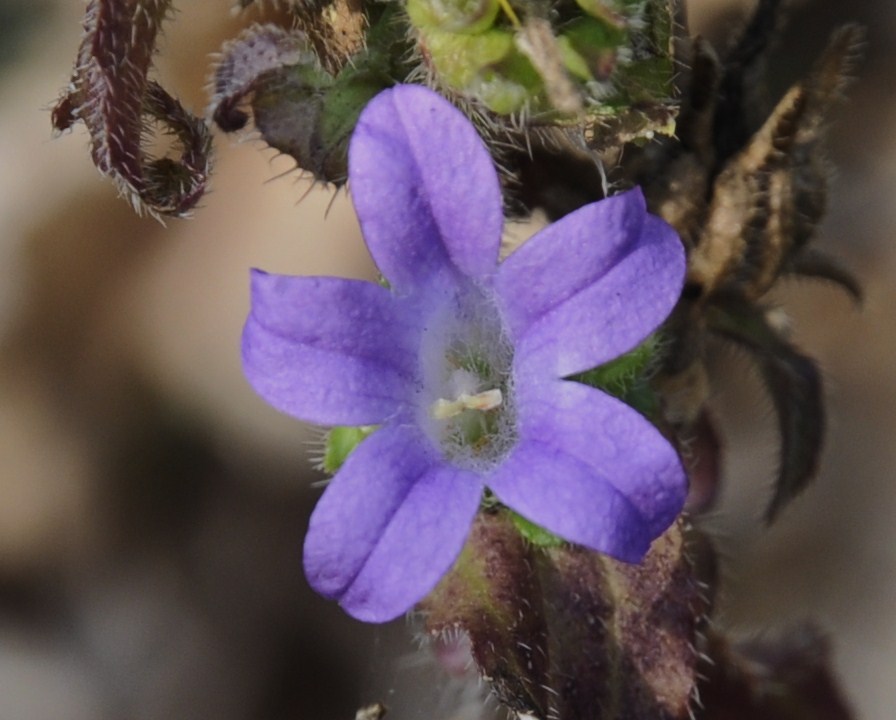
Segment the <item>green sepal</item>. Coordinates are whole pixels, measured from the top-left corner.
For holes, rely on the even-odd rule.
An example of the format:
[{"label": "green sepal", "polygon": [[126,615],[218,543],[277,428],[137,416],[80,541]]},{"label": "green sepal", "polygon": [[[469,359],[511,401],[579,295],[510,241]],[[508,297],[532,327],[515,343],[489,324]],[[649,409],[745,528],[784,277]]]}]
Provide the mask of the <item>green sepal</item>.
[{"label": "green sepal", "polygon": [[524,517],[510,510],[506,511],[517,530],[524,539],[536,547],[545,548],[556,547],[564,544],[565,541],[542,527],[530,521]]},{"label": "green sepal", "polygon": [[331,475],[336,473],[342,466],[350,454],[360,443],[374,432],[378,426],[362,426],[358,427],[344,426],[338,426],[333,428],[326,434],[324,455],[321,465],[322,470]]},{"label": "green sepal", "polygon": [[594,369],[572,376],[568,379],[600,389],[630,405],[646,416],[652,417],[658,408],[658,400],[649,383],[649,377],[652,373],[661,343],[659,337],[655,334],[650,336],[634,349],[619,357]]}]

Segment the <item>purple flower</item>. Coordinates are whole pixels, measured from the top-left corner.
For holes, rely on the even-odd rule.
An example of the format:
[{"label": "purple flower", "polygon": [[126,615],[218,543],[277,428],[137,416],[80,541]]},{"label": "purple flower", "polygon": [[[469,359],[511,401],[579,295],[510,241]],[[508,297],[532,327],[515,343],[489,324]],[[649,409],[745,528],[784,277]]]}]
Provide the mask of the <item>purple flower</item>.
[{"label": "purple flower", "polygon": [[251,312],[242,338],[245,373],[256,390],[275,407],[302,420],[325,425],[381,425],[353,451],[325,491],[312,516],[304,550],[305,571],[312,586],[361,620],[379,622],[397,617],[427,594],[457,558],[486,487],[514,511],[561,537],[628,561],[637,561],[682,510],[687,483],[678,455],[668,441],[639,413],[601,391],[563,378],[607,362],[632,348],[658,327],[678,299],[685,271],[683,247],[670,225],[647,213],[641,192],[634,190],[584,207],[546,228],[499,265],[498,256],[503,217],[499,183],[488,152],[465,117],[437,94],[419,86],[398,86],[377,96],[362,113],[350,145],[349,173],[352,195],[367,245],[391,289],[359,280],[253,274]]}]

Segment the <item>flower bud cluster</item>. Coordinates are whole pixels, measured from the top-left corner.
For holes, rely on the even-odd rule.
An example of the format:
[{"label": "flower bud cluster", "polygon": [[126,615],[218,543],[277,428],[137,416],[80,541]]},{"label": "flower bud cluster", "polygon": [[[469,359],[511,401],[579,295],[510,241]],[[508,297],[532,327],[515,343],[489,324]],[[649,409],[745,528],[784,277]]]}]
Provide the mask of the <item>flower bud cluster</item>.
[{"label": "flower bud cluster", "polygon": [[429,74],[445,89],[481,105],[499,116],[526,112],[544,114],[560,122],[624,121],[626,138],[643,137],[669,126],[670,114],[655,111],[671,103],[673,72],[671,54],[672,15],[668,4],[651,0],[580,0],[575,3],[541,1],[515,7],[507,0],[407,0],[407,13]]}]

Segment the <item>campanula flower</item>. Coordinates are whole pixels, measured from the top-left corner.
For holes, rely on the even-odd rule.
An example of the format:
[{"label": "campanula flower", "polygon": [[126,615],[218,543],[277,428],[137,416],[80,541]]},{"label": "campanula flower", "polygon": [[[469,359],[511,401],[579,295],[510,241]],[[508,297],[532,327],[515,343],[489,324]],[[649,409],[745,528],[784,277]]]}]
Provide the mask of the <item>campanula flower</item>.
[{"label": "campanula flower", "polygon": [[371,100],[360,117],[348,150],[350,189],[366,243],[389,287],[343,278],[278,276],[254,271],[251,309],[242,339],[245,374],[258,393],[276,408],[305,421],[325,425],[379,425],[351,454],[326,489],[311,518],[304,550],[305,572],[312,586],[360,620],[382,622],[404,613],[431,590],[457,558],[486,489],[521,516],[563,538],[627,561],[637,561],[682,510],[687,483],[677,452],[649,421],[627,405],[599,390],[565,379],[611,360],[636,346],[662,323],[679,298],[686,266],[681,242],[669,225],[646,212],[643,195],[636,189],[584,207],[539,232],[503,262],[498,262],[503,220],[501,191],[491,158],[470,122],[444,99],[423,87],[400,85]]}]

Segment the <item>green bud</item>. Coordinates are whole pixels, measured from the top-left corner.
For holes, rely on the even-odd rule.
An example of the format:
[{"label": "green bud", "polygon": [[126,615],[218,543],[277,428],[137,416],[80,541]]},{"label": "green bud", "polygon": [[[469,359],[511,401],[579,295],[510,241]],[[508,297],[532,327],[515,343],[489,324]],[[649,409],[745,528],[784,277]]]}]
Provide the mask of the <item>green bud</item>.
[{"label": "green bud", "polygon": [[[406,77],[410,69],[407,65],[408,45],[404,30],[396,21],[397,10],[391,6],[368,14],[370,24],[363,48],[344,61],[338,72],[323,62],[311,38],[301,31],[289,31],[274,25],[254,25],[235,41],[226,45],[215,75],[215,96],[212,106],[214,118],[221,128],[229,132],[241,129],[250,119],[240,106],[248,101],[256,128],[270,146],[294,158],[299,168],[311,172],[316,179],[341,185],[347,177],[347,144],[361,110],[374,95]],[[324,57],[334,54],[331,49]],[[334,25],[332,32],[339,35]]]},{"label": "green bud", "polygon": [[407,11],[413,25],[419,28],[429,28],[454,33],[477,34],[489,29],[495,22],[499,9],[498,0],[408,0]]},{"label": "green bud", "polygon": [[465,35],[432,30],[426,32],[425,39],[432,63],[442,81],[450,87],[467,95],[478,99],[496,114],[508,114],[520,109],[533,94],[538,92],[541,81],[529,62],[515,47],[513,33],[503,29],[494,29],[475,35]]},{"label": "green bud", "polygon": [[503,61],[493,68],[485,68],[471,87],[488,108],[499,115],[507,115],[528,105],[531,109],[540,109],[541,105],[540,97],[541,79],[528,59],[515,48],[506,56]]},{"label": "green bud", "polygon": [[426,71],[446,90],[483,106],[498,116],[514,115],[537,118],[538,125],[559,125],[581,128],[589,145],[599,149],[648,140],[658,133],[672,134],[677,110],[673,84],[672,35],[675,3],[668,0],[583,0],[560,11],[546,0],[530,0],[517,18],[514,6],[497,0],[408,0],[408,17],[414,28]]},{"label": "green bud", "polygon": [[628,33],[592,18],[578,18],[563,28],[562,34],[558,40],[564,50],[564,60],[569,71],[578,77],[587,80],[606,81],[612,76],[618,65],[618,50],[626,41]]}]

